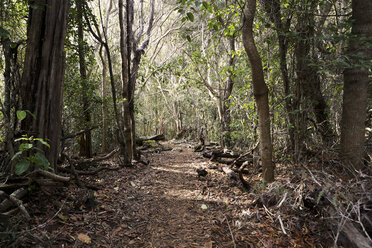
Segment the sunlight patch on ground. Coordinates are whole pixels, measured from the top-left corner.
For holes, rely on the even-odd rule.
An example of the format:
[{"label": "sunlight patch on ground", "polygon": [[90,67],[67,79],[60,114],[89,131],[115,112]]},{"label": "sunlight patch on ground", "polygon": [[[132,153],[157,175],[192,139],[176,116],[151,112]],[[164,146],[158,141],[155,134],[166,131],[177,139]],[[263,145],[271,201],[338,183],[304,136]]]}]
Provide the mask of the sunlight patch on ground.
[{"label": "sunlight patch on ground", "polygon": [[[192,175],[196,175],[196,173],[193,168],[193,167],[190,166],[190,169],[187,171],[182,170],[181,168],[179,169],[174,169],[167,167],[153,167],[154,170],[170,172],[177,173]],[[178,168],[176,167],[175,167],[173,168]]]}]

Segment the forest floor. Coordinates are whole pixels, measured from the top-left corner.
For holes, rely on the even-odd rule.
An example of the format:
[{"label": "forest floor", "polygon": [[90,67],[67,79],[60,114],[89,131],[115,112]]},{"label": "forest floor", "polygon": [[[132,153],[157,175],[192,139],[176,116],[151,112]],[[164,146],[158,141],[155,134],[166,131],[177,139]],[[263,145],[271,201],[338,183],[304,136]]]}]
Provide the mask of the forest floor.
[{"label": "forest floor", "polygon": [[[87,184],[96,185],[100,190],[89,190],[79,187],[73,183],[49,196],[39,190],[27,206],[33,217],[29,224],[20,224],[13,236],[13,243],[7,246],[20,247],[204,247],[208,248],[215,247],[330,247],[332,243],[331,234],[318,213],[300,206],[295,210],[282,203],[289,200],[285,191],[270,191],[276,200],[273,204],[260,204],[259,201],[267,190],[260,182],[260,174],[249,178],[252,188],[249,193],[233,183],[219,168],[216,164],[202,157],[200,153],[194,153],[191,144],[178,142],[162,142],[160,146],[172,148],[172,150],[156,153],[144,152],[145,159],[150,161],[149,165],[139,164],[131,168],[126,167],[111,171],[103,171],[93,176],[80,176],[81,181]],[[277,170],[279,183],[294,181],[292,169],[278,166]],[[206,168],[208,174],[204,177],[197,177],[196,168]],[[103,163],[117,166],[117,159],[111,159]],[[94,201],[86,200],[89,193],[93,194]]]}]

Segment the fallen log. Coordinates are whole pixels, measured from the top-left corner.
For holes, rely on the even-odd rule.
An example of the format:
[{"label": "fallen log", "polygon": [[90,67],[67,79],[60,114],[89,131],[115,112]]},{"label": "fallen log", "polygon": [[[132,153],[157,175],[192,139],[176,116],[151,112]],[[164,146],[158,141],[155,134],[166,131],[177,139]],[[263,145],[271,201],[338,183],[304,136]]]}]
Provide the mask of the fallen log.
[{"label": "fallen log", "polygon": [[144,136],[136,138],[136,144],[139,146],[143,145],[144,141],[148,141],[152,140],[157,141],[165,140],[165,138],[164,134],[157,134],[159,135],[149,136]]},{"label": "fallen log", "polygon": [[223,149],[217,149],[219,150],[214,150],[202,153],[203,157],[211,159],[209,160],[211,161],[221,163],[228,165],[235,166],[235,165],[239,167],[246,161],[253,161],[253,157],[250,152],[241,155],[239,154],[235,154],[231,151],[221,150]]}]

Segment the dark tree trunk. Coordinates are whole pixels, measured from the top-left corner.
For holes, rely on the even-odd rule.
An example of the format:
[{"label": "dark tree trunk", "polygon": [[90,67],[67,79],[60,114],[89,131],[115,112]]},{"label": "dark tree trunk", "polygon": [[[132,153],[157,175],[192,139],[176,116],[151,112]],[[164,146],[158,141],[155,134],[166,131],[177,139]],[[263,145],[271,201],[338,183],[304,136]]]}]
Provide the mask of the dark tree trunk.
[{"label": "dark tree trunk", "polygon": [[[89,102],[87,94],[88,88],[87,75],[86,68],[85,55],[85,51],[83,23],[83,7],[81,1],[83,0],[76,0],[77,12],[78,34],[78,52],[79,56],[80,76],[82,87],[82,92],[83,114],[83,125],[86,126],[90,124],[91,118],[89,107]],[[84,156],[90,158],[92,157],[92,148],[91,131],[88,131],[80,136],[80,156]]]},{"label": "dark tree trunk", "polygon": [[120,36],[120,48],[122,63],[122,97],[124,100],[122,104],[123,120],[124,131],[127,153],[131,161],[134,157],[133,143],[134,143],[132,124],[133,120],[131,115],[130,104],[132,101],[132,93],[131,95],[132,81],[130,76],[130,72],[131,42],[130,44],[131,39],[130,34],[132,33],[133,13],[133,3],[131,0],[127,0],[126,7],[126,29],[124,24],[123,5],[123,0],[119,0],[119,14]]},{"label": "dark tree trunk", "polygon": [[[124,130],[127,147],[127,152],[130,156],[131,159],[137,159],[135,136],[136,133],[135,128],[134,103],[135,99],[134,98],[135,86],[139,67],[142,56],[149,43],[150,36],[154,18],[155,0],[151,0],[150,15],[148,25],[143,43],[139,47],[138,43],[143,33],[143,25],[140,29],[136,37],[134,37],[133,26],[134,13],[133,6],[134,5],[133,0],[126,0],[126,29],[124,28],[123,15],[123,1],[119,0],[119,13],[120,35],[120,46],[122,61],[123,97],[125,99],[123,103],[123,108]],[[133,50],[133,60],[131,60],[132,56],[132,52]],[[143,19],[139,22],[144,23]],[[143,3],[141,3],[141,8],[143,7]],[[140,18],[144,18],[141,14]]]},{"label": "dark tree trunk", "polygon": [[232,93],[234,82],[234,76],[235,58],[234,54],[235,50],[235,36],[231,36],[230,38],[229,36],[229,49],[230,51],[228,64],[230,68],[229,70],[229,74],[227,82],[224,89],[222,99],[223,99],[222,104],[222,116],[221,123],[222,139],[221,146],[226,147],[230,147],[231,145],[231,129],[230,127],[231,121],[230,106],[231,102],[230,97]]},{"label": "dark tree trunk", "polygon": [[38,7],[30,6],[28,28],[28,36],[24,67],[21,85],[21,93],[22,109],[31,111],[37,117],[34,119],[29,116],[22,122],[22,126],[29,136],[40,137],[48,141],[51,148],[46,150],[46,155],[53,168],[57,162],[61,130],[62,106],[62,96],[65,62],[64,44],[66,32],[66,24],[68,8],[68,0],[38,0],[34,2]]},{"label": "dark tree trunk", "polygon": [[[370,68],[364,68],[360,66],[360,60],[367,61],[372,59],[372,50],[365,44],[361,38],[365,36],[370,39],[372,38],[372,1],[358,0],[352,0],[352,14],[354,21],[352,25],[352,34],[358,38],[350,38],[347,54],[352,61],[351,68],[344,69],[344,84],[343,107],[341,126],[341,151],[340,156],[345,164],[352,170],[363,168],[363,158],[365,150],[365,126],[367,102],[367,98],[368,86],[371,82],[371,77]],[[363,58],[358,54],[363,54]]]},{"label": "dark tree trunk", "polygon": [[263,172],[263,180],[266,182],[272,182],[274,179],[274,165],[272,159],[272,145],[271,140],[270,119],[268,99],[268,89],[265,83],[263,73],[262,62],[254,42],[253,29],[253,24],[256,7],[256,0],[247,0],[244,12],[242,32],[243,36],[243,43],[251,64],[252,72],[253,89],[258,111],[259,126],[260,148]]},{"label": "dark tree trunk", "polygon": [[275,26],[278,39],[279,52],[280,64],[280,69],[282,77],[284,89],[285,104],[285,108],[287,113],[288,119],[289,146],[289,150],[293,152],[295,145],[295,119],[293,113],[293,105],[290,88],[291,83],[288,75],[287,60],[288,43],[286,40],[285,33],[289,31],[290,19],[289,18],[285,24],[282,21],[281,9],[279,0],[264,0],[264,5],[267,12],[271,20]]},{"label": "dark tree trunk", "polygon": [[295,48],[297,83],[298,89],[296,98],[297,102],[296,110],[300,110],[296,116],[297,120],[296,121],[295,131],[298,135],[296,140],[297,146],[297,153],[303,152],[304,146],[303,142],[306,136],[306,119],[308,118],[306,109],[309,105],[315,117],[315,127],[321,136],[322,140],[325,145],[329,144],[334,136],[333,131],[328,119],[327,106],[321,91],[321,82],[315,67],[310,65],[313,63],[311,56],[311,48],[314,42],[314,30],[315,28],[314,11],[317,5],[317,1],[306,1],[302,4],[299,4],[297,12],[298,12],[298,23],[296,28],[299,35],[296,42]]}]

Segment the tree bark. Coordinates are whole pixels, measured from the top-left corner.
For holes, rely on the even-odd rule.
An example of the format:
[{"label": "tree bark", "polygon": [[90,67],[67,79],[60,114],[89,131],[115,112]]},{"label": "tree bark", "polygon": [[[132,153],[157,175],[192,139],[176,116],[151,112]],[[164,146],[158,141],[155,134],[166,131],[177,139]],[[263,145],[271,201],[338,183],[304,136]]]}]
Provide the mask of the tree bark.
[{"label": "tree bark", "polygon": [[317,1],[306,1],[298,5],[298,20],[296,30],[299,36],[296,41],[295,48],[296,66],[297,82],[300,92],[297,92],[297,96],[298,105],[295,107],[302,112],[298,112],[297,117],[302,120],[297,122],[300,126],[296,125],[296,133],[304,133],[300,136],[302,140],[297,141],[301,153],[304,148],[303,142],[306,136],[306,120],[308,116],[306,110],[309,104],[315,118],[315,127],[322,139],[324,145],[329,145],[334,137],[334,133],[328,118],[327,105],[321,90],[321,82],[316,67],[312,66],[313,60],[311,54],[311,50],[314,43],[314,33],[315,27],[314,10],[317,6]]},{"label": "tree bark", "polygon": [[[367,100],[368,85],[371,81],[371,77],[370,68],[363,68],[360,62],[371,60],[372,56],[372,52],[361,38],[365,37],[368,39],[372,39],[372,2],[363,0],[352,0],[352,16],[354,20],[352,24],[352,36],[349,41],[349,46],[347,52],[348,57],[352,60],[351,68],[344,69],[344,84],[343,107],[341,125],[341,146],[340,155],[345,165],[349,167],[351,170],[363,168],[363,158],[365,150],[365,127]],[[363,58],[359,55],[362,54]]]},{"label": "tree bark", "polygon": [[293,104],[291,95],[290,87],[291,83],[288,75],[287,60],[288,43],[286,40],[285,33],[288,32],[289,27],[290,23],[290,19],[287,20],[287,23],[283,23],[281,13],[280,0],[264,0],[264,5],[267,12],[272,22],[275,26],[278,39],[279,53],[280,65],[280,69],[283,82],[285,102],[285,108],[287,113],[287,117],[289,138],[289,150],[293,153],[295,145],[295,134],[294,130],[295,124],[295,119],[293,113]]},{"label": "tree bark", "polygon": [[99,52],[100,60],[101,58],[102,68],[102,82],[101,86],[102,92],[102,100],[103,98],[102,105],[102,141],[101,139],[102,145],[102,151],[103,153],[107,152],[108,149],[107,144],[107,131],[108,127],[107,112],[107,105],[106,101],[108,96],[107,89],[108,82],[107,81],[107,66],[106,55],[104,51],[103,50],[103,46],[101,45]]},{"label": "tree bark", "polygon": [[265,83],[261,59],[254,41],[253,28],[253,24],[256,8],[256,0],[247,0],[244,11],[242,32],[243,36],[243,43],[251,64],[252,72],[253,89],[258,111],[260,144],[260,149],[263,171],[263,180],[266,182],[272,182],[274,179],[274,165],[272,159],[272,149],[270,125],[270,119],[268,99],[268,89]]},{"label": "tree bark", "polygon": [[228,64],[230,68],[229,70],[229,74],[226,85],[224,87],[222,99],[223,99],[222,104],[222,114],[221,125],[222,133],[221,146],[226,147],[230,147],[231,145],[231,129],[230,127],[231,121],[230,106],[231,102],[230,97],[232,93],[234,82],[234,76],[235,58],[234,54],[235,50],[235,37],[234,35],[230,37],[229,38],[229,49],[230,51]]},{"label": "tree bark", "polygon": [[[87,74],[86,69],[84,41],[83,18],[83,9],[82,5],[81,0],[76,0],[77,12],[78,36],[78,49],[80,72],[80,76],[82,87],[82,92],[83,114],[83,125],[86,126],[90,124],[91,119],[89,107],[89,102],[87,94],[88,88],[87,83]],[[89,158],[92,157],[92,146],[91,131],[88,131],[80,136],[80,156],[84,156]]]},{"label": "tree bark", "polygon": [[134,141],[132,137],[132,120],[130,112],[131,91],[130,68],[129,69],[130,63],[130,36],[129,36],[132,31],[133,15],[133,4],[131,0],[127,0],[126,13],[126,30],[124,25],[123,4],[123,0],[119,0],[119,15],[120,37],[120,50],[122,62],[122,66],[121,70],[122,74],[122,96],[123,100],[122,107],[122,114],[124,130],[125,139],[127,146],[126,145],[128,157],[132,160],[133,158],[133,143]]},{"label": "tree bark", "polygon": [[62,94],[65,64],[65,59],[64,44],[66,33],[66,25],[68,9],[69,5],[67,0],[35,0],[36,8],[30,6],[28,28],[28,37],[21,86],[21,93],[22,109],[31,111],[37,117],[33,120],[29,115],[22,123],[22,128],[31,136],[40,137],[48,141],[50,145],[50,149],[45,151],[48,159],[53,168],[57,162],[60,138],[61,134],[62,104]]}]

